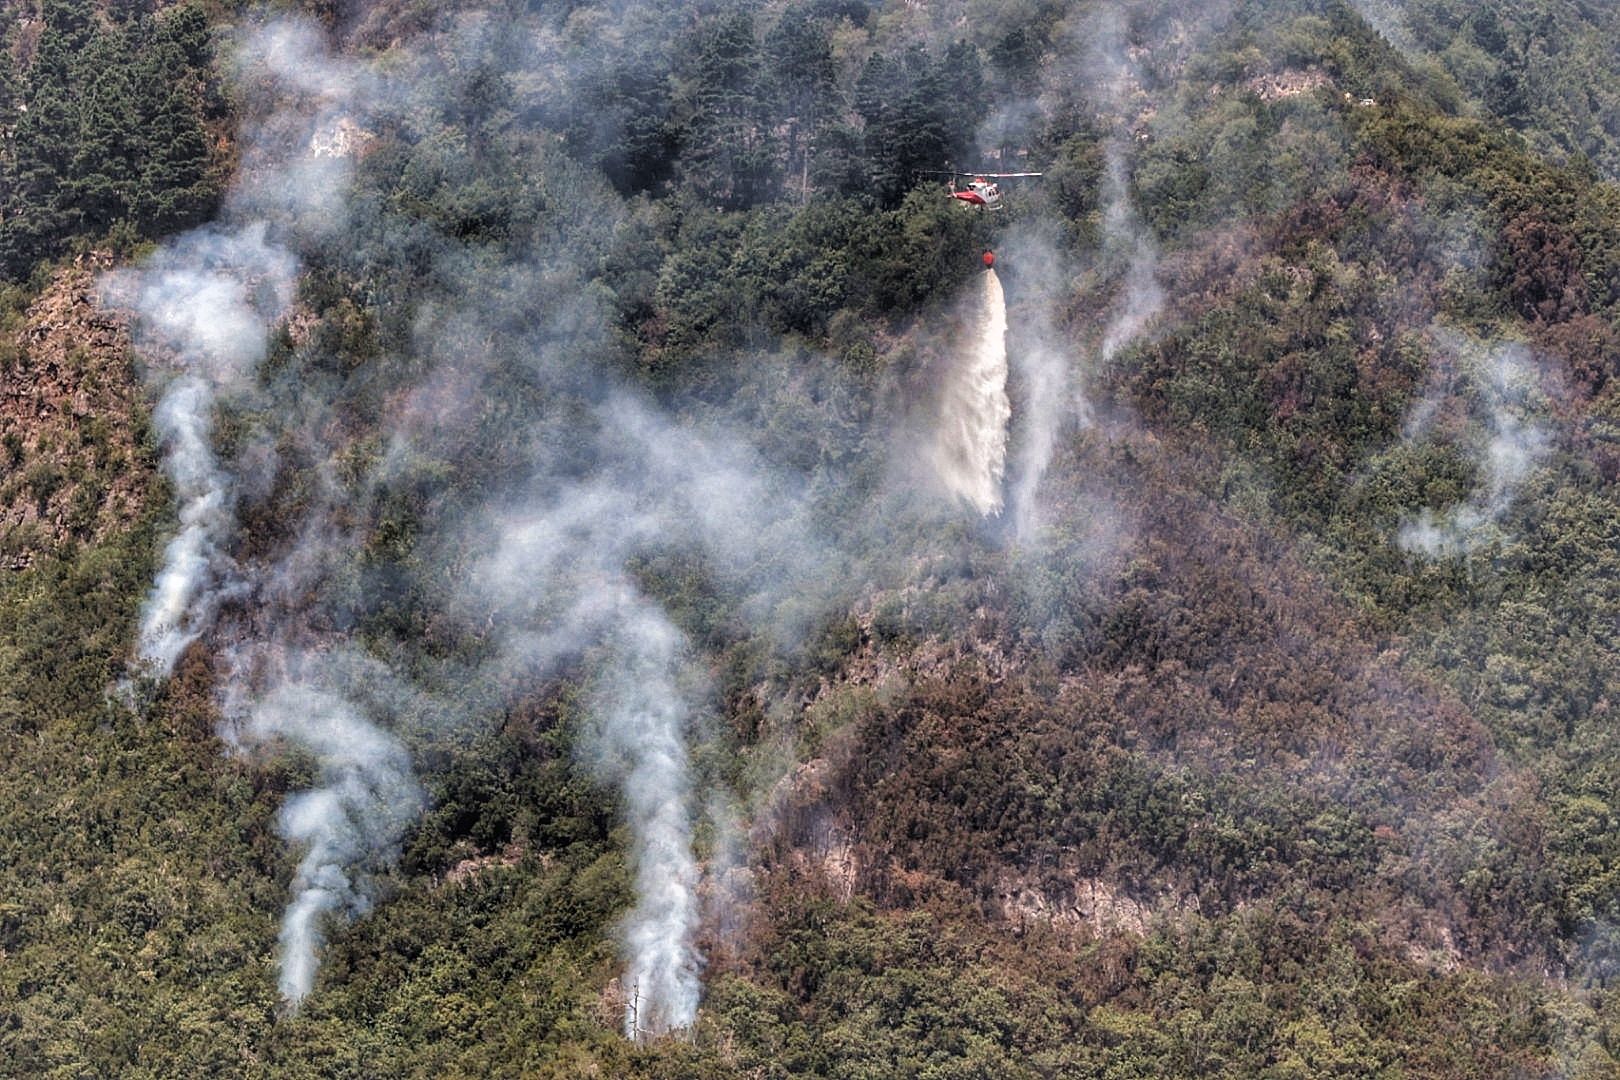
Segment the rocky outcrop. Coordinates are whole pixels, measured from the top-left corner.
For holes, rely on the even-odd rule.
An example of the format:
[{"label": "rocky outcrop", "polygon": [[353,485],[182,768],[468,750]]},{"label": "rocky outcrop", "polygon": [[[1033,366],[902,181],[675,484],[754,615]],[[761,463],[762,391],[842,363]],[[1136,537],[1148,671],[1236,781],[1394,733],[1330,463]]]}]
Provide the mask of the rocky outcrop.
[{"label": "rocky outcrop", "polygon": [[62,268],[24,314],[19,327],[0,330],[0,464],[0,568],[23,569],[41,554],[74,542],[94,542],[129,524],[139,515],[152,479],[151,460],[141,445],[140,394],[132,369],[129,335],[122,325],[98,309],[94,294],[96,276],[112,262],[105,253],[91,253]]},{"label": "rocky outcrop", "polygon": [[1326,71],[1313,67],[1305,69],[1290,69],[1258,75],[1250,79],[1244,84],[1244,88],[1266,102],[1272,102],[1302,95],[1333,84]]},{"label": "rocky outcrop", "polygon": [[1196,897],[1165,894],[1143,900],[1102,879],[1077,876],[1064,886],[1040,885],[1031,880],[1009,874],[1003,879],[998,895],[1002,916],[1021,933],[1037,923],[1059,928],[1086,927],[1094,938],[1116,933],[1145,937],[1156,922],[1193,913],[1198,910]]}]

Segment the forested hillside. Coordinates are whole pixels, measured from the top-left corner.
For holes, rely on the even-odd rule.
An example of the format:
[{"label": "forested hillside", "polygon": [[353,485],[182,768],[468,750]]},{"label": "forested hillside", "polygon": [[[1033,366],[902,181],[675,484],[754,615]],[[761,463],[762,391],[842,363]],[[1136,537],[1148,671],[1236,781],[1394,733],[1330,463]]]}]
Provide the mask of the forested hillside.
[{"label": "forested hillside", "polygon": [[1475,106],[1506,122],[1539,149],[1562,160],[1573,158],[1579,169],[1589,162],[1612,181],[1620,167],[1620,133],[1615,116],[1620,96],[1612,45],[1620,28],[1620,13],[1610,5],[1575,2],[1458,4],[1448,0],[1356,0],[1354,6],[1376,30],[1408,55],[1439,62]]},{"label": "forested hillside", "polygon": [[226,107],[211,71],[212,53],[209,24],[202,7],[185,5],[158,12],[143,4],[96,5],[92,0],[54,0],[41,5],[7,4],[0,18],[0,30],[10,47],[0,52],[0,130],[7,134],[0,158],[0,269],[14,279],[25,278],[37,261],[59,256],[73,237],[102,237],[115,230],[120,239],[159,235],[206,221],[219,197],[228,167],[221,149]]},{"label": "forested hillside", "polygon": [[[1023,0],[184,4],[0,0],[0,1076],[645,1077],[653,1078],[1602,1077],[1620,1075],[1620,717],[1620,14],[1579,0]],[[983,452],[988,502],[955,486],[964,444]],[[1013,173],[976,209],[975,176]]]}]

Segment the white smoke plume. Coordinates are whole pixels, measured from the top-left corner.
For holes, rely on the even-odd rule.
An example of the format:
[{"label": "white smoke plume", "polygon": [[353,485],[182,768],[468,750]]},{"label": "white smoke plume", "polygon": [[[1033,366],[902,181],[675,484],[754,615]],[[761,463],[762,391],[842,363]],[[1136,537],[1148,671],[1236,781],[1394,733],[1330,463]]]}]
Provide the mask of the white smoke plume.
[{"label": "white smoke plume", "polygon": [[697,864],[692,849],[691,796],[685,740],[689,712],[674,681],[685,639],[656,607],[622,584],[613,591],[612,674],[598,694],[598,751],[609,772],[621,785],[634,838],[636,904],[623,926],[627,952],[625,1033],[636,1039],[689,1027],[695,1019],[700,995],[700,957],[692,939],[699,919]]},{"label": "white smoke plume", "polygon": [[998,513],[1003,505],[1002,482],[1005,469],[1007,423],[1011,412],[1007,391],[1007,315],[1003,288],[994,269],[984,271],[972,334],[944,377],[938,424],[931,455],[936,471],[950,493],[985,515]]},{"label": "white smoke plume", "polygon": [[1115,127],[1106,144],[1102,199],[1103,207],[1102,235],[1104,256],[1115,263],[1124,263],[1123,293],[1117,298],[1100,346],[1100,359],[1105,363],[1142,333],[1163,307],[1165,297],[1157,278],[1159,256],[1156,242],[1142,221],[1131,194],[1127,148],[1137,128],[1140,76],[1129,44],[1122,10],[1115,8],[1102,17],[1092,40],[1094,63],[1102,74],[1096,91],[1099,106],[1113,119]]},{"label": "white smoke plume", "polygon": [[290,843],[305,848],[292,884],[293,897],[284,913],[280,935],[278,987],[284,999],[295,1008],[312,990],[328,920],[335,917],[356,917],[369,913],[371,902],[370,874],[390,862],[404,833],[421,809],[424,797],[413,776],[407,752],[398,740],[368,720],[358,705],[302,672],[320,666],[300,656],[291,661],[295,674],[256,703],[234,732],[243,743],[260,745],[283,740],[314,757],[318,770],[318,787],[290,796],[278,815],[278,831]]},{"label": "white smoke plume", "polygon": [[[1549,450],[1549,435],[1531,413],[1540,388],[1538,369],[1524,345],[1510,344],[1489,348],[1475,346],[1456,335],[1445,334],[1442,345],[1465,361],[1481,395],[1486,442],[1475,454],[1483,481],[1467,501],[1445,509],[1426,508],[1401,524],[1395,541],[1402,549],[1434,560],[1470,553],[1490,540],[1495,523],[1508,511],[1520,487]],[[1414,406],[1414,422],[1408,424],[1407,438],[1421,436],[1435,413],[1427,398]]]},{"label": "white smoke plume", "polygon": [[267,331],[290,307],[296,275],[296,260],[285,250],[267,241],[265,223],[252,223],[231,232],[208,228],[191,232],[160,251],[140,269],[113,273],[102,284],[104,301],[135,312],[135,341],[149,352],[173,357],[181,373],[168,384],[152,418],[163,448],[163,461],[179,504],[180,529],[166,548],[163,566],[143,607],[136,653],[152,674],[167,675],[186,646],[209,627],[225,594],[234,587],[223,550],[235,526],[232,482],[213,451],[213,414],[219,395],[246,392],[253,369],[265,356]]},{"label": "white smoke plume", "polygon": [[[1122,268],[1121,285],[1097,348],[1097,360],[1104,364],[1147,331],[1165,304],[1165,295],[1158,280],[1159,246],[1137,212],[1130,190],[1127,153],[1136,70],[1127,45],[1124,18],[1117,8],[1096,16],[1087,14],[1070,32],[1077,55],[1087,56],[1084,79],[1094,104],[1116,129],[1105,142],[1105,167],[1102,185],[1101,262]],[[1020,253],[1020,262],[1031,262],[1036,268],[1030,290],[1038,299],[1015,358],[1025,388],[1012,496],[1013,534],[1026,542],[1040,526],[1036,496],[1062,431],[1070,425],[1089,426],[1093,416],[1081,366],[1055,325],[1051,305],[1062,297],[1064,275],[1054,270],[1063,260],[1051,238],[1034,234],[1024,241],[1030,249]],[[1064,87],[1053,93],[1060,100],[1069,91]]]},{"label": "white smoke plume", "polygon": [[[537,576],[535,584],[553,589],[540,600],[555,616],[534,618],[532,629],[513,638],[522,665],[530,674],[564,663],[572,656],[590,653],[594,662],[590,728],[582,746],[599,775],[619,786],[632,836],[631,856],[636,902],[620,926],[626,963],[624,1033],[637,1040],[685,1029],[695,1020],[700,999],[702,959],[694,940],[700,916],[698,864],[693,850],[692,794],[686,745],[693,711],[681,684],[687,641],[666,615],[625,577],[600,564],[584,572],[571,597],[566,573],[549,582]],[[526,558],[558,535],[552,523],[512,523],[497,561]],[[582,536],[563,550],[589,562],[591,541]],[[489,584],[497,589],[506,572],[496,572]]]},{"label": "white smoke plume", "polygon": [[[504,508],[476,515],[443,539],[447,551],[481,551],[461,616],[481,626],[493,613],[501,650],[499,682],[529,686],[565,667],[579,667],[591,688],[589,722],[579,749],[600,778],[618,785],[631,835],[630,854],[636,901],[621,925],[626,1036],[644,1039],[687,1028],[697,1016],[704,960],[695,941],[704,905],[693,825],[700,807],[717,803],[715,793],[695,791],[688,745],[702,735],[708,680],[692,659],[688,638],[637,578],[638,559],[666,554],[702,564],[706,573],[742,595],[738,614],[790,641],[804,616],[848,574],[845,558],[806,518],[804,494],[792,477],[770,469],[755,452],[720,428],[677,421],[640,396],[609,390],[583,415],[571,416],[568,439],[536,441],[532,482]],[[734,868],[723,850],[710,867],[723,876]],[[554,362],[573,366],[581,359],[558,354]]]},{"label": "white smoke plume", "polygon": [[595,469],[588,478],[556,478],[542,462],[535,495],[513,512],[476,525],[455,547],[491,535],[496,543],[478,567],[475,609],[493,607],[507,631],[505,645],[507,672],[532,680],[574,660],[585,660],[593,687],[590,730],[581,747],[600,776],[620,786],[631,834],[636,905],[622,923],[626,1036],[639,1039],[684,1029],[694,1021],[700,998],[702,960],[694,940],[701,913],[698,864],[693,847],[694,801],[686,746],[696,711],[686,637],[634,582],[629,566],[637,553],[669,547],[707,551],[720,569],[749,579],[764,554],[775,550],[771,509],[792,504],[764,487],[749,453],[709,433],[673,425],[636,399],[615,394],[596,407]]},{"label": "white smoke plume", "polygon": [[1152,236],[1141,221],[1130,194],[1124,153],[1117,139],[1107,148],[1104,214],[1104,247],[1121,254],[1127,263],[1122,294],[1115,302],[1115,308],[1103,336],[1100,352],[1102,362],[1107,363],[1122,349],[1140,337],[1164,306],[1165,294],[1158,280],[1158,248]]},{"label": "white smoke plume", "polygon": [[188,375],[175,381],[154,413],[154,423],[166,446],[166,465],[180,505],[180,530],[165,548],[164,561],[141,613],[138,644],[138,655],[162,674],[171,671],[180,654],[212,620],[218,594],[210,586],[221,555],[219,547],[230,524],[228,483],[212,452],[212,395],[206,382]]},{"label": "white smoke plume", "polygon": [[502,589],[519,563],[532,568],[536,600],[552,617],[535,612],[528,628],[511,642],[530,674],[566,662],[571,656],[597,651],[590,732],[583,746],[600,775],[620,786],[632,835],[631,857],[637,901],[621,926],[627,965],[623,981],[626,992],[625,1035],[637,1039],[683,1029],[694,1021],[700,997],[702,960],[693,941],[699,918],[697,861],[693,851],[691,789],[686,741],[692,710],[680,685],[686,639],[661,610],[595,550],[612,542],[591,528],[607,521],[597,515],[618,492],[576,492],[559,511],[527,522],[510,522],[498,556],[483,569],[489,589]]},{"label": "white smoke plume", "polygon": [[277,817],[278,833],[301,854],[280,929],[278,989],[293,1011],[313,989],[323,945],[332,922],[368,915],[374,899],[374,878],[394,864],[403,835],[426,803],[404,744],[376,721],[425,708],[423,695],[406,686],[384,663],[311,629],[304,607],[320,593],[342,557],[361,543],[358,536],[335,525],[336,508],[347,495],[322,473],[319,493],[289,548],[274,562],[254,567],[249,580],[255,605],[232,629],[235,641],[223,650],[225,677],[219,691],[225,720],[222,735],[237,751],[250,752],[289,747],[314,758],[316,786],[289,796]]},{"label": "white smoke plume", "polygon": [[241,179],[229,195],[221,221],[191,231],[164,245],[139,267],[110,273],[100,285],[104,304],[132,312],[134,340],[149,355],[167,359],[174,372],[153,415],[165,466],[178,500],[180,529],[166,548],[164,562],[142,612],[136,652],[148,675],[167,676],[187,645],[209,629],[225,596],[240,587],[223,552],[235,528],[235,501],[231,476],[214,452],[210,436],[218,403],[249,396],[272,329],[290,313],[300,265],[291,245],[298,239],[325,235],[340,225],[349,163],[320,138],[357,107],[361,81],[329,56],[318,29],[303,22],[274,22],[239,42],[237,80],[254,86],[269,104],[265,114],[245,131]]},{"label": "white smoke plume", "polygon": [[227,599],[259,594],[266,603],[225,647],[227,675],[219,692],[227,719],[225,738],[242,750],[284,742],[315,758],[318,786],[289,798],[277,819],[280,835],[303,851],[281,927],[279,989],[294,1008],[313,986],[328,921],[363,914],[370,908],[372,874],[387,865],[423,801],[403,745],[368,718],[364,706],[332,688],[341,682],[331,655],[319,661],[286,644],[300,635],[296,611],[326,563],[319,551],[338,550],[324,534],[332,498],[312,512],[290,554],[268,567],[241,567],[228,555],[236,534],[237,463],[224,461],[214,446],[214,418],[220,407],[251,403],[263,393],[256,379],[272,330],[291,313],[301,268],[296,249],[342,228],[357,110],[374,87],[362,70],[331,58],[319,29],[303,21],[276,21],[237,41],[235,78],[262,111],[242,131],[242,168],[219,221],[169,241],[140,266],[108,275],[101,285],[104,303],[132,312],[135,341],[155,361],[154,378],[169,376],[153,417],[178,506],[179,525],[141,614],[137,654],[147,674],[166,676],[188,644],[213,628]]},{"label": "white smoke plume", "polygon": [[1054,323],[1054,313],[1069,287],[1069,276],[1061,272],[1064,261],[1053,238],[1035,229],[1026,229],[1009,238],[1007,246],[1010,258],[1020,264],[1019,291],[1027,300],[1019,305],[1019,326],[1010,360],[1018,376],[1017,439],[1013,449],[1012,478],[1008,492],[1008,507],[1014,537],[1028,541],[1040,525],[1036,496],[1063,431],[1071,424],[1088,425],[1092,419],[1080,371],[1080,351]]}]

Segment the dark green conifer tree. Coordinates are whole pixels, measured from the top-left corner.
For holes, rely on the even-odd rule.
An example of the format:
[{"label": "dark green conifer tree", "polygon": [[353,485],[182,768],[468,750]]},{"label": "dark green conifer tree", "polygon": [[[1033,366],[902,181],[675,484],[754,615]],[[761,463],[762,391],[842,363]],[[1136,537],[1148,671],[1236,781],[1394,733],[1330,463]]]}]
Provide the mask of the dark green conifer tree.
[{"label": "dark green conifer tree", "polygon": [[745,12],[730,12],[707,20],[694,34],[688,67],[682,74],[686,123],[683,162],[688,183],[706,199],[726,208],[744,208],[770,199],[780,182],[773,139],[760,106],[760,53],[755,39],[753,17]]},{"label": "dark green conifer tree", "polygon": [[8,275],[21,274],[71,223],[63,204],[71,150],[76,132],[65,91],[48,81],[30,95],[14,132],[11,177],[0,208],[0,266]]},{"label": "dark green conifer tree", "polygon": [[141,159],[146,156],[147,134],[136,110],[131,76],[132,58],[124,31],[108,28],[93,35],[72,65],[74,139],[72,155],[67,162],[68,188],[65,207],[78,225],[96,233],[128,215]]},{"label": "dark green conifer tree", "polygon": [[825,24],[800,8],[789,9],[766,36],[764,48],[766,62],[764,71],[775,120],[786,127],[786,170],[792,183],[808,196],[811,150],[819,131],[836,115],[836,74]]},{"label": "dark green conifer tree", "polygon": [[908,48],[897,61],[877,53],[868,61],[856,86],[855,106],[865,122],[865,147],[872,191],[885,206],[894,206],[913,183],[919,170],[943,169],[952,161],[951,114],[960,107],[943,66],[934,62],[920,45]]},{"label": "dark green conifer tree", "polygon": [[210,158],[206,134],[199,118],[198,83],[190,58],[197,55],[185,42],[183,16],[160,21],[131,71],[131,83],[143,144],[132,202],[132,214],[141,229],[160,233],[192,225],[207,213],[215,195],[209,178]]},{"label": "dark green conifer tree", "polygon": [[99,21],[91,0],[48,0],[42,6],[43,28],[33,60],[22,75],[12,70],[9,53],[0,74],[0,130],[7,131],[0,158],[0,275],[25,274],[37,259],[55,255],[73,234],[100,235],[119,222],[129,222],[141,235],[152,236],[193,225],[207,217],[219,191],[202,117],[208,88],[209,39],[206,17],[192,5],[155,15],[140,5],[126,5]]}]

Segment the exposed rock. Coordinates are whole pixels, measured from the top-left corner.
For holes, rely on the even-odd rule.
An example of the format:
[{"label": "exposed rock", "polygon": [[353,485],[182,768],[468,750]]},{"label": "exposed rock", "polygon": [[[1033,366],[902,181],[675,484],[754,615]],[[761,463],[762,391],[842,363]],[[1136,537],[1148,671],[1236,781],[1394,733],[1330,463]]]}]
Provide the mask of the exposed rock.
[{"label": "exposed rock", "polygon": [[1032,923],[1043,923],[1059,928],[1087,927],[1095,937],[1120,932],[1144,937],[1154,922],[1197,911],[1197,899],[1166,894],[1146,901],[1127,895],[1124,891],[1098,878],[1077,878],[1059,890],[1015,877],[1008,877],[998,890],[1002,914],[1010,923],[1021,929]]},{"label": "exposed rock", "polygon": [[1422,927],[1406,945],[1407,956],[1414,963],[1443,974],[1451,974],[1462,967],[1462,954],[1451,928],[1436,921]]},{"label": "exposed rock", "polygon": [[751,844],[757,849],[775,841],[783,861],[795,871],[823,882],[832,894],[847,902],[854,895],[861,872],[852,836],[846,822],[831,807],[834,802],[832,785],[836,778],[836,765],[825,757],[801,763],[776,784],[756,815]]},{"label": "exposed rock", "polygon": [[1246,89],[1260,97],[1262,101],[1271,102],[1301,95],[1332,84],[1330,77],[1322,70],[1312,67],[1305,69],[1288,69],[1278,72],[1255,76],[1244,84]]},{"label": "exposed rock", "polygon": [[376,138],[375,134],[361,127],[348,116],[338,118],[311,136],[310,149],[311,156],[318,158],[362,158]]},{"label": "exposed rock", "polygon": [[[525,851],[519,844],[509,844],[498,853],[482,854],[463,858],[445,872],[441,880],[443,884],[463,886],[487,870],[513,866],[522,860]],[[540,859],[542,866],[549,865],[551,860],[548,854],[542,852]]]},{"label": "exposed rock", "polygon": [[0,460],[6,467],[0,483],[0,568],[21,569],[39,554],[73,541],[94,542],[131,523],[141,512],[153,471],[131,418],[142,414],[126,328],[97,308],[94,293],[96,276],[112,264],[109,254],[97,252],[81,256],[61,271],[25,313],[21,328],[0,338]]}]

